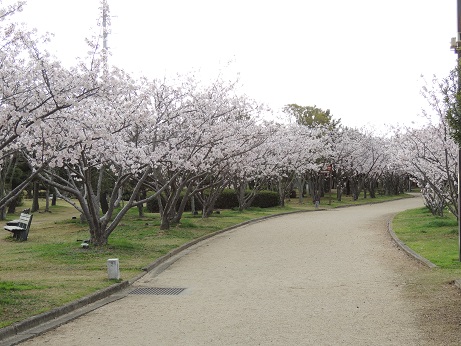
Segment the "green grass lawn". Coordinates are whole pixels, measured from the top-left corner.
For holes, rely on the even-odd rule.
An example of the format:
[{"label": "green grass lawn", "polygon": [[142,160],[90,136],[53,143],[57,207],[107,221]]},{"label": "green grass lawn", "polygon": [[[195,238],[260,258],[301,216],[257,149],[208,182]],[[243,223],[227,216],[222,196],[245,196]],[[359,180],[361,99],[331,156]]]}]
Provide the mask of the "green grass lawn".
[{"label": "green grass lawn", "polygon": [[[55,206],[51,207],[51,213],[38,212],[34,214],[28,241],[20,242],[13,240],[9,232],[5,231],[0,241],[0,328],[34,315],[41,313],[87,295],[114,283],[107,278],[107,258],[118,258],[120,262],[121,278],[128,281],[140,274],[143,268],[175,248],[199,237],[236,224],[265,216],[302,210],[315,210],[311,200],[305,199],[301,205],[297,199],[288,200],[285,208],[252,208],[243,212],[224,210],[206,219],[186,213],[180,224],[168,231],[159,231],[160,218],[158,214],[146,213],[145,217],[140,218],[135,208],[125,217],[109,239],[109,245],[104,247],[84,249],[80,247],[81,241],[89,237],[87,226],[79,222],[78,212],[71,206],[61,201]],[[387,197],[381,196],[375,199],[363,199],[353,202],[351,197],[344,196],[343,202],[336,202],[333,197],[332,206],[328,206],[328,194],[321,202],[320,208],[325,208],[365,203],[379,202],[404,196]],[[8,220],[19,218],[17,214],[8,216]],[[27,201],[23,208],[30,206],[31,202]]]},{"label": "green grass lawn", "polygon": [[458,227],[456,218],[451,214],[447,213],[444,217],[433,216],[427,208],[421,208],[403,212],[396,216],[393,222],[393,229],[397,236],[409,247],[441,268],[457,270],[461,269],[461,262],[459,261],[458,246]]}]

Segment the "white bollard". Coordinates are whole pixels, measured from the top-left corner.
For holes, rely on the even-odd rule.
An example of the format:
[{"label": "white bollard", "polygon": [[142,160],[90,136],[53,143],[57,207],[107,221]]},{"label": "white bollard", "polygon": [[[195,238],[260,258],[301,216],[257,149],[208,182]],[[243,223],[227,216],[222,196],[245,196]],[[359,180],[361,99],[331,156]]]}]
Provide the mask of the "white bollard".
[{"label": "white bollard", "polygon": [[108,276],[109,280],[113,279],[118,280],[120,279],[119,260],[118,257],[117,259],[109,259],[107,260]]}]

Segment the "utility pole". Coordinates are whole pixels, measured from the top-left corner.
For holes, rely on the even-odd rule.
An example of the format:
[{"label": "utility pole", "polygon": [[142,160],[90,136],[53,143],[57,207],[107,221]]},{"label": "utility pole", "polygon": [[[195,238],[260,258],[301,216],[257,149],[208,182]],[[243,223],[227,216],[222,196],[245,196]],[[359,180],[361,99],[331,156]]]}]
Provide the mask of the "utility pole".
[{"label": "utility pole", "polygon": [[[461,147],[458,147],[458,244],[459,260],[461,263]],[[457,93],[460,94],[461,81],[461,77],[459,74],[459,65],[461,57],[461,49],[460,45],[461,35],[461,0],[457,0],[457,31],[456,44],[457,48],[456,51],[458,59],[457,63],[458,75],[458,84]],[[458,101],[458,94],[456,99]]]},{"label": "utility pole", "polygon": [[107,0],[102,0],[102,15],[103,37],[103,53],[102,51],[103,57],[103,71],[104,75],[107,75],[108,69],[108,49],[107,45],[108,29],[108,23],[107,19],[108,15],[108,5]]},{"label": "utility pole", "polygon": [[[461,54],[461,0],[457,0],[457,34],[456,38],[452,38],[451,43],[451,47],[456,53],[458,58],[456,67],[458,72],[458,85],[456,98],[456,102],[459,102],[459,95],[461,88],[460,64]],[[461,263],[461,148],[458,143],[458,258]]]},{"label": "utility pole", "polygon": [[103,49],[106,50],[107,50],[107,35],[108,37],[107,30],[107,9],[108,3],[107,5],[107,0],[103,0],[103,11],[102,15],[103,19]]}]

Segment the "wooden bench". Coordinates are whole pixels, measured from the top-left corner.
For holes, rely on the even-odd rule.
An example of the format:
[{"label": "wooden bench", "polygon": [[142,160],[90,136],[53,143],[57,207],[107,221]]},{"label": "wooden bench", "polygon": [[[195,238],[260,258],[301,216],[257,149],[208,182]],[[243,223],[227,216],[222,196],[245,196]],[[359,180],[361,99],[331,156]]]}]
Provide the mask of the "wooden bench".
[{"label": "wooden bench", "polygon": [[33,215],[31,214],[21,213],[19,219],[8,222],[6,226],[4,226],[4,229],[8,231],[13,233],[13,238],[19,240],[25,241],[27,240],[30,227],[32,220]]},{"label": "wooden bench", "polygon": [[[19,224],[21,220],[19,219],[14,219],[16,220],[12,220],[7,222],[7,226],[18,226],[18,224]],[[20,217],[24,214],[30,214],[30,208],[26,209],[25,209],[21,212]]]}]

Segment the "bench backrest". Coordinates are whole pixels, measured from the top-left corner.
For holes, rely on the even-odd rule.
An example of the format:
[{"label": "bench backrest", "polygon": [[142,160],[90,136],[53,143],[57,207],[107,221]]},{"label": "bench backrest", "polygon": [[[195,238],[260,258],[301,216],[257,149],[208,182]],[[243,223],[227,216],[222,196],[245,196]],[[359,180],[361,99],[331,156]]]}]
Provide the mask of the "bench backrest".
[{"label": "bench backrest", "polygon": [[30,228],[33,216],[32,214],[28,214],[30,215],[29,220],[27,225],[26,230],[25,240],[27,240],[28,235]]},{"label": "bench backrest", "polygon": [[27,214],[21,213],[20,216],[19,221],[20,227],[22,227],[26,229],[28,229],[30,226],[33,214]]}]

